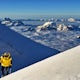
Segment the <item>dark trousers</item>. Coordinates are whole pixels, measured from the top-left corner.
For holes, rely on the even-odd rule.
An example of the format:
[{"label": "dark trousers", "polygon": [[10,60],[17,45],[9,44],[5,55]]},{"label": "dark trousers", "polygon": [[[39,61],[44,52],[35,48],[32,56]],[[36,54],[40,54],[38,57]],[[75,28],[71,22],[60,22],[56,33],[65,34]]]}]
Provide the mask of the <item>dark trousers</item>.
[{"label": "dark trousers", "polygon": [[4,76],[9,74],[10,72],[9,71],[11,67],[5,67],[1,66],[1,75]]}]

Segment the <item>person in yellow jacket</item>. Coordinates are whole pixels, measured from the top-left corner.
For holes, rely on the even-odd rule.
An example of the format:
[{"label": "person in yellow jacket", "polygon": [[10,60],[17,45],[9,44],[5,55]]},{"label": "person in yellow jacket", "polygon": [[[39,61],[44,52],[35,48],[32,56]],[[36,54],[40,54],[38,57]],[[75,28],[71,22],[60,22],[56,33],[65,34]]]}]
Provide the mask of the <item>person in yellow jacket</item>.
[{"label": "person in yellow jacket", "polygon": [[12,60],[11,56],[9,52],[5,52],[7,53],[2,54],[1,58],[0,56],[1,68],[2,76],[9,75],[7,74],[11,73],[12,61]]}]

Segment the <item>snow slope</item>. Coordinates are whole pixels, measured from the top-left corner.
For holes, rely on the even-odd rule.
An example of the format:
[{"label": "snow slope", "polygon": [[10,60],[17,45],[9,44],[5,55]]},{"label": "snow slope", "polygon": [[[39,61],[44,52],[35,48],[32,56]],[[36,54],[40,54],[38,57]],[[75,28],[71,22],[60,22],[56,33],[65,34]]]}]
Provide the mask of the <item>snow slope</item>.
[{"label": "snow slope", "polygon": [[[15,71],[25,67],[37,62],[42,60],[53,55],[57,54],[59,51],[58,50],[47,47],[33,41],[21,35],[5,26],[0,24],[0,42],[1,40],[4,44],[5,42],[5,45],[3,47],[3,43],[2,46],[0,43],[0,47],[2,47],[1,50],[0,48],[1,52],[0,54],[6,51],[6,49],[7,48],[8,48],[7,51],[11,52],[11,54],[13,58],[13,69],[12,67],[13,71]],[[12,49],[15,50],[15,51],[10,50]],[[6,47],[5,49],[4,47],[6,45]],[[17,53],[14,52],[16,51]]]},{"label": "snow slope", "polygon": [[80,80],[80,46],[78,46],[74,48],[61,53],[57,55],[51,57],[42,61],[32,65],[23,69],[13,73],[7,76],[0,79],[1,80]]}]

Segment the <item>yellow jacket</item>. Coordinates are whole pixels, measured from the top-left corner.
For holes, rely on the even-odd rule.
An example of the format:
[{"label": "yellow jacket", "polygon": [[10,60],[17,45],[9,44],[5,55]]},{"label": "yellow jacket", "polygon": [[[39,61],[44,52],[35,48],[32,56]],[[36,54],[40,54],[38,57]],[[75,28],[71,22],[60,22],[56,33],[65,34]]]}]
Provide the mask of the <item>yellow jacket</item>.
[{"label": "yellow jacket", "polygon": [[12,58],[10,57],[5,57],[1,56],[1,66],[6,67],[8,67],[12,65]]}]

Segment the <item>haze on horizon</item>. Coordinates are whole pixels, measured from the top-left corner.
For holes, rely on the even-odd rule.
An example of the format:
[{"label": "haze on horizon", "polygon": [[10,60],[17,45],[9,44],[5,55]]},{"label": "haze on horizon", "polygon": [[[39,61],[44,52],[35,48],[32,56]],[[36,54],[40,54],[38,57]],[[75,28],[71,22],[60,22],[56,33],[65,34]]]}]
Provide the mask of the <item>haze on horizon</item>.
[{"label": "haze on horizon", "polygon": [[35,18],[36,16],[40,17],[43,16],[41,17],[46,16],[54,16],[52,15],[57,16],[80,16],[80,3],[79,5],[80,1],[80,0],[0,0],[0,17],[7,17],[5,16],[12,17],[26,17],[24,16],[29,17],[33,16],[32,17],[34,16]]}]

